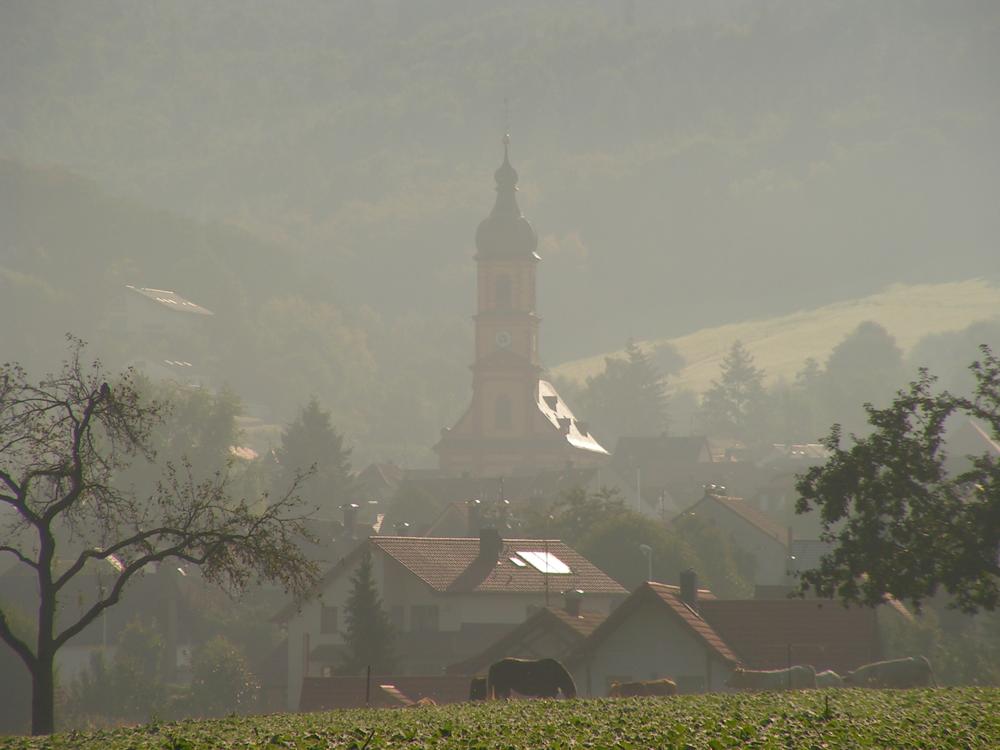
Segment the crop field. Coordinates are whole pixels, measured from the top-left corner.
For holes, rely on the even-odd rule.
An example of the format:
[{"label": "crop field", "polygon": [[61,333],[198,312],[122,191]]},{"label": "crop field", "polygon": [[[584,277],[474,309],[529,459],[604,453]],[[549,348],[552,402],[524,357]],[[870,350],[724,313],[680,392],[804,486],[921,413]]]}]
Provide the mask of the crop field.
[{"label": "crop field", "polygon": [[114,750],[201,750],[211,748],[249,748],[315,750],[330,748],[373,750],[388,748],[710,748],[1000,748],[1000,688],[963,688],[901,691],[842,690],[728,695],[719,694],[641,699],[500,702],[403,709],[350,710],[311,714],[288,714],[165,723],[103,731],[70,733],[44,738],[0,738],[0,748],[86,748]]}]

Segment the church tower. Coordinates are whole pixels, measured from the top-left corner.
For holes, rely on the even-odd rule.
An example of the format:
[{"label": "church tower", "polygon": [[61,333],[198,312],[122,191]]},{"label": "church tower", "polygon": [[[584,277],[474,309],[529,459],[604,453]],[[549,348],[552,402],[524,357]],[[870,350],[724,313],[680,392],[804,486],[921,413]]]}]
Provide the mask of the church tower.
[{"label": "church tower", "polygon": [[475,353],[472,403],[453,428],[443,430],[441,440],[436,446],[442,472],[475,476],[499,476],[572,466],[589,466],[602,461],[608,454],[590,434],[586,424],[576,419],[550,383],[543,379],[538,350],[539,318],[536,311],[537,234],[519,210],[516,198],[518,176],[509,159],[509,136],[504,137],[504,161],[495,173],[497,198],[491,214],[481,222],[476,233],[477,309],[475,317]]}]

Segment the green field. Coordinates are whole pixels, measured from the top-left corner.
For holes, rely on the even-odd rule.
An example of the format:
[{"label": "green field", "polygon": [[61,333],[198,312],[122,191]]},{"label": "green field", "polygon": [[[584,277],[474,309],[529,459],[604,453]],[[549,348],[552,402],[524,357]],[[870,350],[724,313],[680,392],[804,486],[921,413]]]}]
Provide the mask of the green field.
[{"label": "green field", "polygon": [[286,714],[158,724],[96,732],[63,734],[45,738],[0,738],[0,748],[60,748],[194,750],[213,748],[293,748],[298,750],[404,748],[818,748],[1000,748],[1000,688],[961,688],[949,689],[898,691],[838,690],[734,695],[713,694],[662,699],[503,702],[392,710],[356,710],[309,714]]},{"label": "green field", "polygon": [[[771,318],[752,320],[705,329],[672,339],[652,339],[640,342],[646,349],[666,343],[673,344],[687,364],[678,375],[670,378],[672,390],[690,389],[702,393],[719,374],[722,358],[734,341],[741,340],[754,356],[756,365],[764,369],[769,383],[781,378],[791,381],[809,356],[824,363],[833,348],[862,322],[871,320],[883,325],[906,354],[923,336],[960,330],[976,322],[996,318],[1000,309],[1000,288],[983,280],[970,281],[919,285],[894,285],[874,295]],[[605,356],[625,356],[621,350],[568,362],[552,368],[553,374],[579,382],[603,371]]]}]

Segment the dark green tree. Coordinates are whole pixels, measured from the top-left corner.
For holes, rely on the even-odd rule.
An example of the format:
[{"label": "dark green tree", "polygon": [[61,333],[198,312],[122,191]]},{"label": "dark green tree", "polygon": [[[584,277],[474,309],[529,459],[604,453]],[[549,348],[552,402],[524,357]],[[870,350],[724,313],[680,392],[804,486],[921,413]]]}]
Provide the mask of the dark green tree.
[{"label": "dark green tree", "polygon": [[968,398],[933,392],[934,378],[924,371],[883,410],[865,404],[872,433],[843,448],[841,428],[835,424],[825,442],[832,454],[825,465],[811,469],[797,481],[799,514],[818,510],[824,532],[821,536],[836,546],[817,568],[802,575],[802,590],[873,606],[884,601],[887,593],[916,607],[942,589],[952,598],[952,605],[964,611],[994,610],[1000,602],[1000,462],[988,453],[974,458],[970,469],[954,477],[946,472],[945,422],[957,413],[987,422],[995,438],[1000,438],[1000,360],[984,345],[982,359],[970,367],[977,383],[975,395]]},{"label": "dark green tree", "polygon": [[584,536],[601,523],[620,516],[627,511],[618,491],[604,488],[596,492],[587,492],[583,487],[576,487],[565,491],[550,505],[539,503],[527,509],[524,521],[525,531],[530,537],[558,539],[574,547]]},{"label": "dark green tree", "polygon": [[626,511],[618,515],[605,519],[592,528],[577,541],[576,550],[627,588],[631,590],[648,578],[649,562],[643,552],[640,545],[647,545],[652,550],[652,580],[676,584],[680,570],[692,568],[700,572],[702,567],[695,552],[683,537],[671,528],[632,511]]},{"label": "dark green tree", "polygon": [[313,475],[300,487],[300,495],[308,506],[322,509],[325,515],[333,516],[335,510],[344,503],[353,501],[354,481],[351,471],[350,448],[345,446],[343,436],[332,427],[330,412],[321,408],[317,399],[312,398],[301,410],[294,422],[283,432],[281,445],[276,454],[281,468],[277,476],[279,485],[283,486],[295,476],[315,468]]},{"label": "dark green tree", "polygon": [[245,657],[240,649],[223,636],[216,636],[197,649],[192,660],[192,679],[190,691],[191,711],[197,715],[207,716],[222,715],[238,711],[246,712],[254,706],[259,690],[258,682],[250,670]]},{"label": "dark green tree", "polygon": [[889,401],[897,388],[905,384],[906,379],[901,350],[885,328],[873,321],[865,321],[844,338],[832,351],[825,365],[820,384],[820,397],[818,405],[825,425],[834,422],[844,425],[849,431],[863,432],[867,429],[865,415],[859,405],[865,403],[883,404]]},{"label": "dark green tree", "polygon": [[652,359],[640,346],[630,339],[625,346],[625,358],[615,357],[605,358],[605,371],[589,378],[582,396],[581,410],[594,425],[595,434],[603,441],[612,444],[622,435],[659,435],[668,429],[668,401],[664,377]]},{"label": "dark green tree", "polygon": [[345,613],[346,629],[343,636],[349,652],[342,668],[345,673],[356,674],[370,666],[374,672],[384,673],[390,670],[394,662],[394,628],[383,608],[373,575],[373,563],[370,551],[366,548],[363,553],[359,567],[351,580],[352,588],[346,603]]},{"label": "dark green tree", "polygon": [[753,442],[761,437],[766,417],[766,395],[763,385],[764,372],[755,366],[753,357],[740,341],[736,340],[722,361],[720,376],[703,396],[701,410],[704,427],[709,433],[737,438],[747,442]]},{"label": "dark green tree", "polygon": [[72,684],[69,693],[68,712],[81,722],[89,722],[97,718],[112,720],[147,721],[153,713],[162,712],[166,693],[163,678],[164,641],[158,630],[135,619],[120,633],[110,665],[105,659],[103,652],[94,652],[89,665]]},{"label": "dark green tree", "polygon": [[[153,487],[121,487],[113,480],[137,458],[152,458],[151,435],[164,418],[164,405],[148,401],[136,386],[133,370],[111,376],[99,362],[82,362],[83,342],[70,338],[69,356],[59,371],[35,381],[17,364],[0,365],[0,508],[0,553],[26,567],[37,580],[37,617],[31,638],[23,637],[13,630],[4,610],[0,609],[0,637],[21,659],[32,675],[32,733],[51,734],[55,723],[55,659],[57,651],[120,600],[129,582],[151,564],[178,559],[200,567],[206,580],[240,592],[250,580],[271,580],[300,596],[317,581],[317,567],[300,553],[300,540],[309,538],[293,482],[286,492],[264,503],[232,496],[225,473],[198,481],[187,465],[163,467],[160,481]],[[79,604],[79,615],[72,616],[61,597],[91,563],[109,566],[113,572],[107,586]],[[68,616],[57,620],[58,610]]]}]

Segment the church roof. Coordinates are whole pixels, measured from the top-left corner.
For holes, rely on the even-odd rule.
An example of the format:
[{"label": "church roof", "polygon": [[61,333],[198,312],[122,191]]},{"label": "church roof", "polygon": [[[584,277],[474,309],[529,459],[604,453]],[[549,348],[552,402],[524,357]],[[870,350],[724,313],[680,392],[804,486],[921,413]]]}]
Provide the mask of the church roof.
[{"label": "church roof", "polygon": [[538,407],[543,416],[562,432],[567,442],[574,447],[591,452],[607,455],[608,451],[590,434],[588,426],[585,422],[577,419],[550,382],[540,379],[538,391]]},{"label": "church roof", "polygon": [[490,215],[480,223],[476,233],[476,245],[479,252],[484,255],[522,256],[537,257],[538,238],[530,224],[522,215],[516,199],[518,175],[509,160],[509,136],[504,137],[504,161],[495,173],[497,198]]}]

